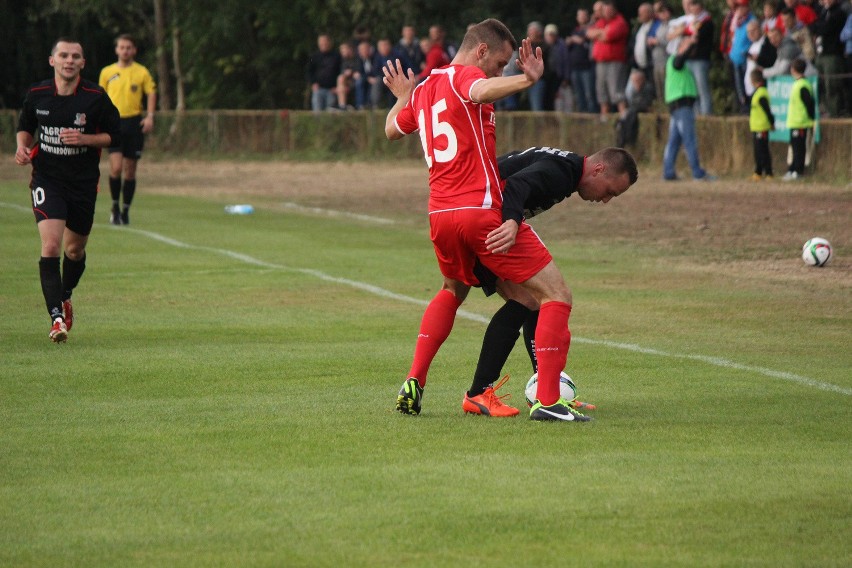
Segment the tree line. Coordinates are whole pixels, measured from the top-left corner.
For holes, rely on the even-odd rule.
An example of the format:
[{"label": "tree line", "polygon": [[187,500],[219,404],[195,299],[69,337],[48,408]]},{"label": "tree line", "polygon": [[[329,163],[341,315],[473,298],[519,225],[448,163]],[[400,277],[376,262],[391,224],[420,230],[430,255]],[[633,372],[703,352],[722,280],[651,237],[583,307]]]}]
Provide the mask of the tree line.
[{"label": "tree line", "polygon": [[[573,27],[576,8],[591,7],[592,0],[566,2],[553,0],[468,0],[464,3],[453,0],[239,0],[224,2],[205,0],[145,0],[137,2],[122,0],[30,0],[25,3],[0,0],[0,35],[6,39],[0,47],[4,64],[0,69],[0,104],[4,108],[19,108],[28,85],[52,75],[47,62],[51,45],[59,36],[70,36],[82,41],[86,54],[84,77],[96,81],[101,68],[115,61],[112,41],[119,33],[131,33],[138,39],[138,61],[152,70],[159,87],[161,109],[237,109],[308,108],[304,65],[315,50],[318,33],[328,33],[339,42],[348,40],[357,26],[369,27],[374,40],[385,36],[397,42],[402,24],[413,24],[421,37],[433,23],[443,25],[451,39],[460,41],[468,24],[491,16],[503,20],[519,40],[525,34],[527,22],[556,23],[564,36]],[[639,1],[623,0],[617,4],[628,20],[634,18]],[[712,0],[707,3],[719,14],[724,8],[724,0]]]}]

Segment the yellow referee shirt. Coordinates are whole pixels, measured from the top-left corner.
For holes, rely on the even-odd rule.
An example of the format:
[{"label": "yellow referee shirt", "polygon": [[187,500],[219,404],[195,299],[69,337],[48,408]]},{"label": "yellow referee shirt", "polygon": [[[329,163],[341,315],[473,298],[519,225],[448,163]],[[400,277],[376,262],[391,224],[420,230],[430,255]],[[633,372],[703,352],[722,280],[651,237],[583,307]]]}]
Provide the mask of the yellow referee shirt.
[{"label": "yellow referee shirt", "polygon": [[120,67],[117,62],[102,69],[98,83],[103,87],[118,110],[121,118],[138,116],[142,114],[142,94],[147,95],[156,92],[156,85],[147,68],[134,61],[129,67]]}]

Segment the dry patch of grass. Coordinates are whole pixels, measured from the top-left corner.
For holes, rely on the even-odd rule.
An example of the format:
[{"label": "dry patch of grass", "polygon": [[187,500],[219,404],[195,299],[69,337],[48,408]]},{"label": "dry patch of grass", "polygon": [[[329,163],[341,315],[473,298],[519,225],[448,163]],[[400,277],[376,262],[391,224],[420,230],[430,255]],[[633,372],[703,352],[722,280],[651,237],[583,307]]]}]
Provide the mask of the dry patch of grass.
[{"label": "dry patch of grass", "polygon": [[[735,275],[809,281],[817,278],[825,284],[852,288],[852,184],[836,185],[806,181],[786,184],[779,181],[756,183],[740,180],[662,182],[659,169],[640,168],[640,180],[628,193],[606,205],[584,203],[575,197],[532,221],[547,243],[565,240],[579,243],[609,240],[643,249],[660,249],[695,265],[695,270],[725,271]],[[279,208],[284,202],[376,216],[415,220],[425,217],[428,193],[426,169],[421,161],[361,163],[353,162],[285,162],[235,161],[145,160],[139,164],[140,193],[190,196],[252,202],[256,207]],[[798,258],[798,250],[807,239],[816,235],[830,239],[836,253],[830,267],[824,270],[806,268]],[[24,184],[28,173],[10,164],[0,165],[0,179],[21,179]]]}]

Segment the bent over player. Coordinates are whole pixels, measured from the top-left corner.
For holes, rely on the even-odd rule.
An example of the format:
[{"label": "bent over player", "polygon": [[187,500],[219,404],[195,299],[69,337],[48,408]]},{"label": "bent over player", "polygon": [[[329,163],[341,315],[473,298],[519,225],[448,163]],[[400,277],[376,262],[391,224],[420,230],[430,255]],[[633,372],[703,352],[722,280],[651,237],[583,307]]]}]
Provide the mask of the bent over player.
[{"label": "bent over player", "polygon": [[[83,49],[79,41],[63,38],[54,43],[48,63],[54,68],[54,78],[32,85],[27,93],[19,119],[15,160],[18,165],[32,164],[31,190],[33,210],[42,244],[39,266],[42,291],[51,320],[50,339],[56,343],[66,341],[73,322],[71,296],[85,269],[87,240],[93,224],[99,177],[100,148],[120,143],[119,112],[101,87],[79,76],[85,65]],[[59,256],[64,242],[64,252],[61,273]],[[38,143],[33,145],[37,133]]]},{"label": "bent over player", "polygon": [[541,305],[536,340],[539,374],[537,400],[530,413],[530,419],[569,421],[582,419],[559,394],[559,376],[565,364],[571,336],[567,324],[571,308],[571,295],[549,252],[527,224],[515,225],[514,245],[505,253],[493,254],[487,247],[486,236],[501,226],[502,182],[497,169],[494,102],[530,87],[542,76],[544,65],[540,47],[534,50],[528,38],[522,41],[517,60],[520,75],[500,77],[518,43],[503,23],[491,18],[469,28],[451,65],[434,70],[419,86],[411,69],[406,74],[398,60],[384,67],[385,82],[398,99],[387,116],[385,133],[392,141],[418,131],[429,171],[429,213],[431,238],[443,279],[442,288],[425,309],[416,343],[412,367],[397,397],[397,411],[407,414],[420,414],[428,367],[452,328],[457,311],[472,286],[479,283],[473,271],[477,259],[499,277],[520,283]]},{"label": "bent over player", "polygon": [[[632,155],[622,148],[606,148],[588,156],[549,147],[533,147],[521,152],[511,152],[498,158],[499,172],[505,180],[502,217],[506,224],[488,235],[487,242],[492,251],[499,254],[512,247],[512,224],[521,225],[524,221],[547,210],[575,193],[585,201],[606,203],[625,192],[638,178],[637,166]],[[507,301],[493,316],[486,330],[479,359],[471,387],[465,394],[462,405],[464,412],[492,416],[512,416],[515,409],[505,404],[495,393],[494,385],[520,333],[519,329],[523,326],[527,346],[534,372],[538,371],[534,339],[539,311],[536,301],[522,286],[498,278],[482,264],[476,264],[475,273],[485,294],[489,297],[496,291]],[[594,406],[575,399],[567,403],[575,410],[594,410]]]}]

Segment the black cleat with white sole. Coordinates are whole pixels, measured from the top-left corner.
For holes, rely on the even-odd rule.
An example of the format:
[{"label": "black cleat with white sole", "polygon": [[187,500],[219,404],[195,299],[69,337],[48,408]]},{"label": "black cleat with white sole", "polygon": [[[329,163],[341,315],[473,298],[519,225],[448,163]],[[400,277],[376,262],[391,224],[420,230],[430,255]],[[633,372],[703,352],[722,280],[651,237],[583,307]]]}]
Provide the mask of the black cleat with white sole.
[{"label": "black cleat with white sole", "polygon": [[587,422],[592,421],[591,417],[586,416],[571,407],[568,401],[561,397],[557,402],[549,406],[544,406],[538,401],[531,407],[529,419],[539,421]]}]

